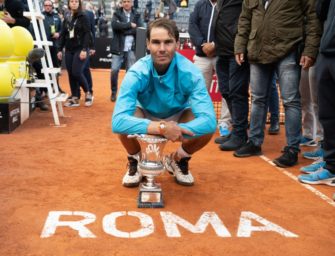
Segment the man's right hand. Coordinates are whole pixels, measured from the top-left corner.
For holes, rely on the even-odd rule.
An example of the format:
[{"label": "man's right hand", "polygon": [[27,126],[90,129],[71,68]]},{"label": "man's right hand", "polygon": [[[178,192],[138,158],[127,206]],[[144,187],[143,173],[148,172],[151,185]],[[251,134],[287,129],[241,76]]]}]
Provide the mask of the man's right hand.
[{"label": "man's right hand", "polygon": [[136,23],[131,23],[131,27],[134,28],[136,28],[137,27]]},{"label": "man's right hand", "polygon": [[235,54],[235,59],[237,63],[237,64],[241,66],[244,61],[245,61],[244,58],[244,54],[242,53],[237,53],[239,54]]}]

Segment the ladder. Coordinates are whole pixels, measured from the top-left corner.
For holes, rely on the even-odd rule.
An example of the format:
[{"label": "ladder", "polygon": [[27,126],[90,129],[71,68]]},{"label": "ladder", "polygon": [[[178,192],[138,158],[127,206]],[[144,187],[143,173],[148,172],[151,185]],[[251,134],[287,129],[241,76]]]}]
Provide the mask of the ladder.
[{"label": "ladder", "polygon": [[24,16],[30,19],[33,26],[35,37],[34,45],[41,48],[45,51],[45,56],[41,60],[42,68],[42,72],[44,75],[44,79],[37,79],[29,83],[25,82],[24,87],[47,88],[48,95],[50,102],[51,107],[55,126],[60,126],[59,115],[64,117],[64,115],[62,103],[67,100],[68,94],[60,93],[57,81],[57,75],[62,69],[53,67],[51,55],[49,47],[53,45],[52,42],[47,40],[47,38],[43,20],[44,20],[44,16],[41,11],[39,0],[28,0],[29,12],[24,12]]}]

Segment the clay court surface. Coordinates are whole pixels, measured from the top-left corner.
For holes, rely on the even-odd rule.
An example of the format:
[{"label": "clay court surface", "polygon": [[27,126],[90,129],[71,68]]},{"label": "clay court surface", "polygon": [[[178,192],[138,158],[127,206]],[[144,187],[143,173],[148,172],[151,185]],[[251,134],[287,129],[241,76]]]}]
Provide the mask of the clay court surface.
[{"label": "clay court surface", "polygon": [[[299,168],[312,162],[301,158],[297,167],[285,169],[276,168],[265,160],[277,157],[284,142],[284,126],[279,136],[267,136],[263,149],[264,157],[255,157],[240,159],[233,157],[231,152],[221,152],[213,141],[191,159],[190,166],[196,182],[193,187],[183,187],[175,183],[173,177],[166,173],[158,178],[164,191],[165,209],[138,209],[136,201],[139,189],[124,188],[120,183],[126,167],[126,154],[117,138],[111,131],[111,116],[114,104],[110,102],[109,71],[93,71],[95,98],[93,106],[87,109],[82,102],[80,108],[64,109],[66,117],[60,119],[64,127],[57,128],[51,125],[53,121],[51,112],[43,113],[37,109],[29,119],[12,133],[0,135],[1,160],[0,175],[0,256],[35,256],[63,255],[70,256],[146,255],[257,255],[335,256],[335,205],[331,199],[335,189],[327,186],[304,186],[294,179],[300,173]],[[43,232],[50,212],[59,213],[65,211],[73,215],[61,215],[58,221],[77,222],[86,218],[77,212],[90,213],[94,218],[85,227],[93,237],[81,237],[78,231],[67,225],[63,227],[57,226],[54,233],[46,236]],[[175,225],[180,233],[179,237],[172,236],[163,219],[167,214],[178,217],[194,228]],[[207,214],[220,220],[201,231],[197,222]],[[151,225],[145,229],[133,212],[149,217]],[[284,236],[269,224],[265,224],[264,219],[296,237]],[[62,87],[68,91],[67,76],[65,72],[61,78]],[[171,152],[178,144],[167,144],[165,152]],[[141,230],[151,230],[151,234],[135,237]],[[226,232],[220,235],[215,231],[224,227]],[[112,222],[110,216],[121,215]],[[104,221],[109,222],[104,229]],[[309,151],[315,148],[302,148]]]}]

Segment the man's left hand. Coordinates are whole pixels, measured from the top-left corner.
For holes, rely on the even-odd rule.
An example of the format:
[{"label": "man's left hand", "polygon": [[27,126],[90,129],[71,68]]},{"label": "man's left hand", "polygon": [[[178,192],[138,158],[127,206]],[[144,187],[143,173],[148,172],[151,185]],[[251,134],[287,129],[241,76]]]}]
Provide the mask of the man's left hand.
[{"label": "man's left hand", "polygon": [[302,68],[306,70],[307,69],[311,67],[315,63],[315,59],[311,57],[307,56],[301,56],[300,60],[300,64],[302,67]]}]

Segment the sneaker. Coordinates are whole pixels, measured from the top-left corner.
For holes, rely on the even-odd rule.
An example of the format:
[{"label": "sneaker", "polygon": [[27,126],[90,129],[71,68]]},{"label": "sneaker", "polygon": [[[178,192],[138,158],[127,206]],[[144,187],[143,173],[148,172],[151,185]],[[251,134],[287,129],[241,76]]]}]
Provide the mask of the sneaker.
[{"label": "sneaker", "polygon": [[85,102],[85,106],[89,107],[92,106],[94,98],[94,96],[89,92],[86,93]]},{"label": "sneaker", "polygon": [[123,186],[128,187],[137,187],[140,183],[142,179],[142,175],[139,172],[137,168],[138,161],[132,157],[128,157],[128,161],[126,174],[124,176],[122,182]]},{"label": "sneaker", "polygon": [[324,168],[326,163],[322,158],[320,159],[315,161],[311,164],[307,166],[305,166],[300,168],[301,172],[303,172],[309,174],[315,172],[321,168]]},{"label": "sneaker", "polygon": [[235,151],[233,155],[236,157],[244,157],[255,156],[262,155],[262,153],[261,146],[258,146],[256,145],[251,141],[250,140],[241,147],[237,150]]},{"label": "sneaker", "polygon": [[268,130],[268,134],[271,135],[275,135],[279,134],[280,128],[279,122],[278,121],[274,121],[270,123],[270,126]]},{"label": "sneaker", "polygon": [[37,107],[42,111],[48,111],[49,109],[48,105],[44,102],[42,101],[37,103],[36,102],[36,107]]},{"label": "sneaker", "polygon": [[227,135],[229,136],[221,136],[215,139],[214,142],[217,144],[221,144],[228,140],[230,138],[231,134]]},{"label": "sneaker", "polygon": [[300,175],[298,176],[298,180],[303,183],[312,184],[325,184],[331,186],[335,186],[335,174],[331,173],[331,172],[324,168],[322,168],[317,171],[313,173],[306,175]]},{"label": "sneaker", "polygon": [[73,97],[69,100],[67,100],[67,102],[63,105],[66,107],[79,107],[80,105],[79,99],[77,97]]},{"label": "sneaker", "polygon": [[315,160],[317,160],[323,157],[324,153],[323,149],[321,148],[319,148],[313,151],[304,152],[303,154],[302,154],[304,158]]},{"label": "sneaker", "polygon": [[169,173],[175,176],[175,179],[178,184],[186,186],[192,186],[194,183],[194,179],[188,167],[188,163],[191,158],[192,157],[186,157],[182,158],[178,161],[175,161],[173,155],[169,156],[171,157],[166,157],[166,167]]},{"label": "sneaker", "polygon": [[285,152],[279,157],[272,161],[277,165],[277,166],[285,168],[286,167],[290,167],[296,165],[298,161],[298,152],[287,146],[286,146],[283,151]]},{"label": "sneaker", "polygon": [[223,137],[227,137],[230,133],[229,126],[225,123],[220,123],[218,127],[220,136]]},{"label": "sneaker", "polygon": [[314,140],[306,137],[304,136],[302,136],[300,142],[300,146],[309,146],[314,147],[318,145],[317,141]]},{"label": "sneaker", "polygon": [[247,142],[245,141],[247,140],[240,138],[240,137],[233,134],[229,139],[224,142],[219,146],[220,150],[225,151],[234,151],[238,149]]}]

